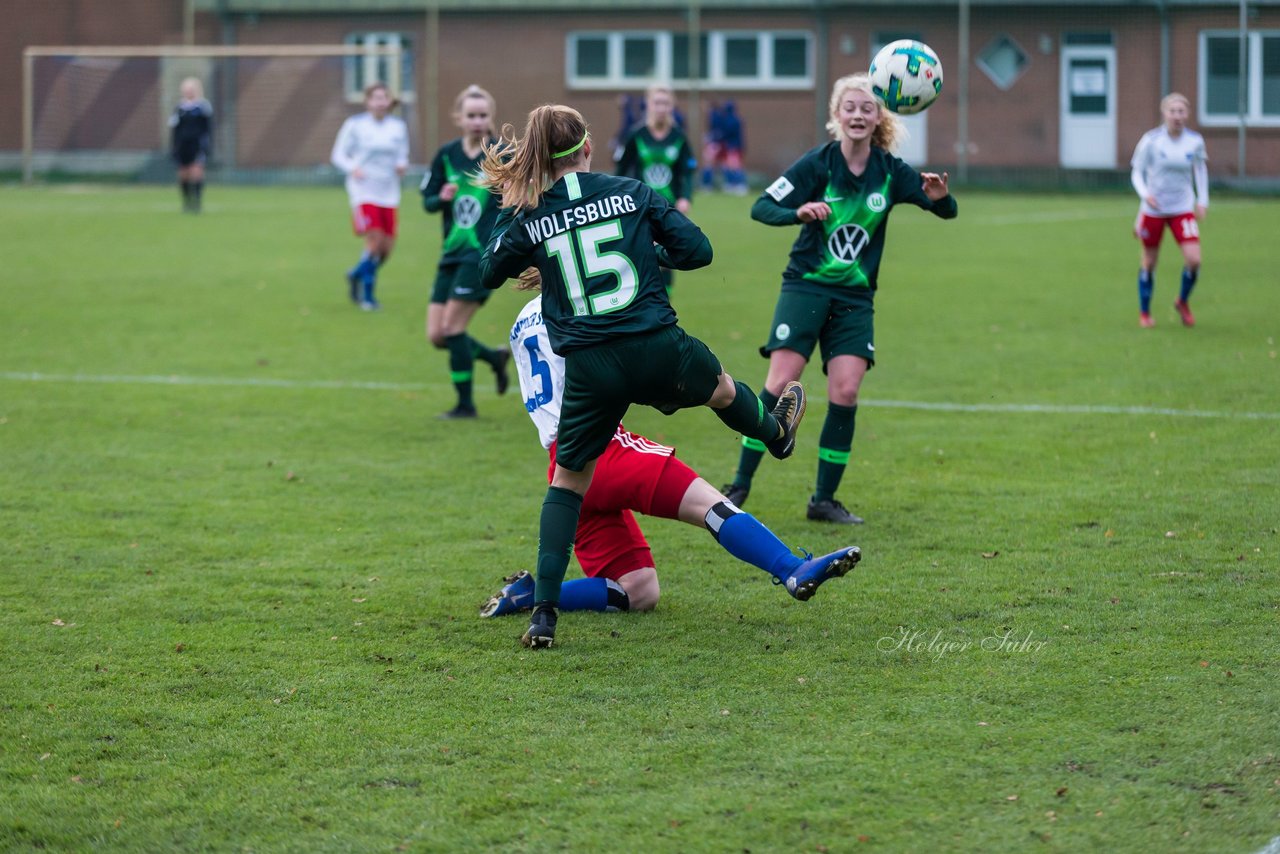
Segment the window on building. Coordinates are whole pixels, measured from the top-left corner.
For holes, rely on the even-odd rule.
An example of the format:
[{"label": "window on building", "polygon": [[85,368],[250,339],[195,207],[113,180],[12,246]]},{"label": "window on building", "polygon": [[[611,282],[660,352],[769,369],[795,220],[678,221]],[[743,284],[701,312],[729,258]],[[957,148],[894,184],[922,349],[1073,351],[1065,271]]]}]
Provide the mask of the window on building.
[{"label": "window on building", "polygon": [[[404,34],[389,32],[350,33],[345,40],[346,44],[364,49],[363,55],[350,56],[345,59],[344,70],[344,86],[347,101],[362,102],[364,87],[376,81],[385,82],[396,97],[405,102],[413,101],[415,96],[412,49],[410,40]],[[399,63],[388,50],[398,46],[400,51]]]},{"label": "window on building", "polygon": [[[1206,126],[1229,126],[1237,123],[1241,112],[1240,93],[1240,41],[1238,31],[1205,31],[1200,34],[1199,70],[1199,120]],[[1262,126],[1280,126],[1280,31],[1256,31],[1246,33],[1244,64],[1245,68],[1243,112],[1246,124]]]},{"label": "window on building", "polygon": [[1000,35],[987,44],[976,57],[977,64],[1001,90],[1009,90],[1026,69],[1029,63],[1028,54],[1008,35]]},{"label": "window on building", "polygon": [[[679,88],[691,81],[688,32],[623,31],[570,33],[567,42],[567,80],[572,89],[641,87],[655,81],[670,81]],[[697,78],[702,89],[772,88],[777,89],[802,89],[813,85],[812,61],[813,41],[811,33],[791,31],[709,31],[699,35]]]}]

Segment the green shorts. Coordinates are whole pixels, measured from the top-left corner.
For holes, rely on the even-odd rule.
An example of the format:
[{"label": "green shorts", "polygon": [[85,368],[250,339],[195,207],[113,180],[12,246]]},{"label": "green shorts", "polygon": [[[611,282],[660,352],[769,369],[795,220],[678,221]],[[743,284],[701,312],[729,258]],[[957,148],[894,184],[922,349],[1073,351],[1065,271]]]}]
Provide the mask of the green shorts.
[{"label": "green shorts", "polygon": [[565,354],[565,386],[557,438],[556,463],[567,469],[579,472],[603,453],[631,404],[649,405],[668,415],[680,409],[705,405],[715,391],[722,370],[719,360],[703,342],[685,333],[679,326],[671,325],[649,333],[629,336]]},{"label": "green shorts", "polygon": [[479,264],[460,263],[439,266],[430,301],[441,305],[451,299],[481,303],[486,302],[492,292],[482,286],[479,279]]},{"label": "green shorts", "polygon": [[769,341],[759,351],[766,359],[773,350],[788,349],[810,358],[816,345],[820,347],[824,374],[828,362],[837,355],[852,355],[864,359],[870,367],[875,364],[873,291],[865,287],[843,289],[822,288],[821,292],[805,288],[789,287],[785,285],[776,305]]}]

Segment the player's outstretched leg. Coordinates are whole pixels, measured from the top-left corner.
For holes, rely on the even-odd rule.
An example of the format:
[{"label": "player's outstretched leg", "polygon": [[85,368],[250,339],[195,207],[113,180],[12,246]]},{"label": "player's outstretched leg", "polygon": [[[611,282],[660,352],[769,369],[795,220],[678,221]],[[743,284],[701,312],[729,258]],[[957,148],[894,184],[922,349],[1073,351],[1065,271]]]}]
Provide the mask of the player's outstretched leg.
[{"label": "player's outstretched leg", "polygon": [[861,553],[857,547],[850,546],[817,559],[805,551],[803,558],[797,556],[771,531],[756,519],[728,502],[720,502],[711,507],[704,518],[704,525],[721,546],[732,555],[763,570],[772,576],[776,583],[783,584],[792,596],[803,601],[809,599],[821,584],[831,578],[842,576],[852,569],[860,559]]},{"label": "player's outstretched leg", "polygon": [[784,584],[793,597],[801,601],[807,601],[826,580],[844,575],[855,567],[861,559],[861,553],[859,547],[847,547],[821,557],[809,557],[787,576]]}]

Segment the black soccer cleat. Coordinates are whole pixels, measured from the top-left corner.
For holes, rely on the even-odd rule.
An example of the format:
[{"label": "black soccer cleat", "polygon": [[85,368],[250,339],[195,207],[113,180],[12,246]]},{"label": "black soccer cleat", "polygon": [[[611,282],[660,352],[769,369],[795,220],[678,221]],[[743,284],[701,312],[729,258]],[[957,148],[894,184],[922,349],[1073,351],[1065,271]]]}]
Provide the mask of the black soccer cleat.
[{"label": "black soccer cleat", "polygon": [[529,627],[521,638],[522,645],[532,649],[549,648],[553,645],[557,618],[557,613],[555,607],[547,603],[539,603],[534,609]]},{"label": "black soccer cleat", "polygon": [[720,491],[727,501],[739,508],[741,508],[749,496],[749,487],[732,483],[724,486]]},{"label": "black soccer cleat", "polygon": [[802,385],[795,380],[787,383],[772,412],[784,429],[783,435],[765,443],[771,455],[778,459],[787,459],[795,450],[797,430],[806,410],[806,396]]},{"label": "black soccer cleat", "polygon": [[505,394],[510,385],[510,378],[508,369],[511,358],[511,352],[508,350],[499,350],[498,364],[493,369],[495,374],[496,386],[496,391],[499,396]]},{"label": "black soccer cleat", "polygon": [[442,413],[437,417],[442,420],[455,420],[474,419],[478,417],[478,411],[473,407],[467,407],[459,405],[452,409]]},{"label": "black soccer cleat", "polygon": [[840,501],[833,499],[826,499],[815,501],[811,499],[808,504],[806,517],[810,520],[840,524],[853,525],[863,524],[865,520],[849,511]]}]

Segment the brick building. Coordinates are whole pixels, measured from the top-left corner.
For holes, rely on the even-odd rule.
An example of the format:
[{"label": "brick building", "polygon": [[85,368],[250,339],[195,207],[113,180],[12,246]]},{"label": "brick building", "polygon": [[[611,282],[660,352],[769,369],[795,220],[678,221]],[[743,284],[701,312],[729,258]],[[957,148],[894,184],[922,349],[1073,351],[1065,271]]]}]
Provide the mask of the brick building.
[{"label": "brick building", "polygon": [[[456,92],[477,82],[496,94],[500,120],[517,121],[535,104],[560,100],[582,109],[600,139],[618,130],[618,98],[658,79],[674,83],[696,140],[709,102],[732,98],[747,128],[747,167],[755,173],[774,174],[822,138],[830,81],[866,67],[877,46],[901,36],[922,39],[939,52],[947,75],[943,97],[926,114],[908,119],[911,136],[902,152],[912,162],[980,175],[1069,175],[1072,171],[1124,169],[1139,135],[1159,122],[1157,104],[1164,91],[1179,90],[1192,98],[1193,124],[1206,134],[1214,177],[1237,176],[1243,149],[1247,175],[1276,177],[1280,165],[1280,0],[1251,1],[1246,8],[1246,131],[1238,130],[1239,4],[1204,0],[1063,3],[1011,0],[927,3],[910,0],[756,0],[520,2],[498,0],[10,0],[11,18],[0,37],[0,156],[11,163],[22,145],[22,49],[29,45],[346,45],[358,55],[321,61],[290,73],[240,60],[232,77],[225,63],[207,63],[215,109],[224,118],[220,153],[237,167],[301,167],[323,163],[341,118],[357,108],[357,90],[366,80],[385,76],[402,95],[414,138],[413,158],[420,163],[455,132],[449,115]],[[69,108],[69,84],[56,82],[58,70],[80,68],[69,60],[35,75],[36,124],[49,146],[133,150],[154,149],[172,80],[134,61],[88,63],[100,74],[88,103]],[[149,75],[154,78],[145,110],[114,101]],[[399,63],[359,52],[392,45],[403,50]],[[129,114],[130,127],[116,127],[109,114]]]}]

